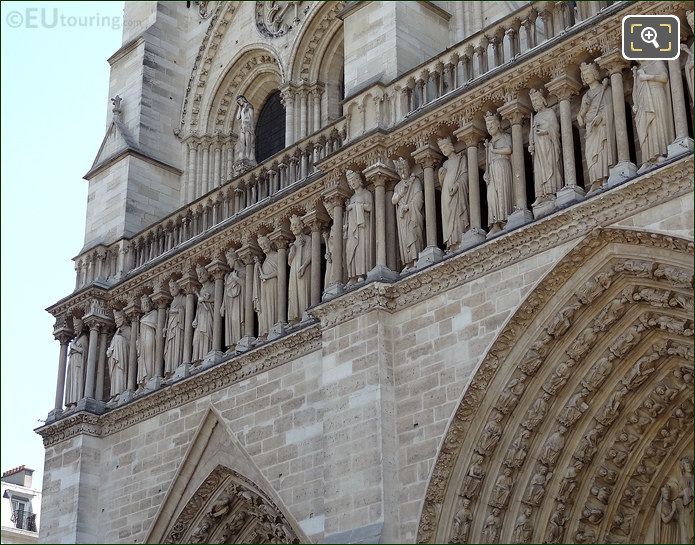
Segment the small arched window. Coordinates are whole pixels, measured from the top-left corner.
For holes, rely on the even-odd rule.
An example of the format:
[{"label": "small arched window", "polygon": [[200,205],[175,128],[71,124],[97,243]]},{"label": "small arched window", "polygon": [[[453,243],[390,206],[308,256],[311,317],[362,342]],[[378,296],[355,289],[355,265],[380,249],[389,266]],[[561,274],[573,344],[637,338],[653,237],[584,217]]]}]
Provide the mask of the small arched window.
[{"label": "small arched window", "polygon": [[280,91],[274,91],[267,99],[260,111],[256,127],[256,162],[260,163],[269,157],[285,148],[285,110],[282,104]]}]

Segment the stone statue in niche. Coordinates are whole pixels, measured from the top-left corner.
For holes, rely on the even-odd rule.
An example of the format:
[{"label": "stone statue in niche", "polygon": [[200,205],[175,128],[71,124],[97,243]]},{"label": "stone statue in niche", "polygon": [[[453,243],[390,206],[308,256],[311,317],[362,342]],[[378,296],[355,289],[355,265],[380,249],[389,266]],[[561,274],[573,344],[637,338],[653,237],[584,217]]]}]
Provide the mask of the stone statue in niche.
[{"label": "stone statue in niche", "polygon": [[564,433],[566,432],[566,428],[564,426],[560,426],[547,440],[543,447],[539,458],[540,462],[549,467],[553,467],[557,461],[560,453],[564,447],[565,443]]},{"label": "stone statue in niche", "polygon": [[235,151],[235,162],[247,166],[252,166],[256,164],[255,155],[255,122],[254,109],[250,102],[242,95],[238,95],[236,99],[238,107],[236,118],[239,122],[238,131],[238,138]]},{"label": "stone statue in niche", "polygon": [[173,279],[169,281],[169,288],[172,300],[167,311],[165,336],[164,341],[164,367],[165,377],[171,375],[182,362],[183,358],[183,353],[185,322],[185,297],[181,292],[180,286],[177,281]]},{"label": "stone statue in niche", "polygon": [[244,332],[245,314],[244,315],[245,279],[246,275],[244,266],[234,249],[229,249],[225,255],[230,270],[225,276],[223,304],[220,309],[220,313],[224,319],[225,345],[229,347],[234,347],[239,340],[243,337]]},{"label": "stone statue in niche", "polygon": [[485,476],[485,472],[482,465],[483,461],[483,457],[479,454],[475,454],[472,459],[468,472],[464,480],[462,488],[462,494],[469,498],[476,498],[482,480]]},{"label": "stone statue in niche", "polygon": [[74,405],[83,397],[87,355],[89,342],[81,319],[74,317],[73,322],[74,339],[69,343],[68,360],[68,365],[66,381],[65,404],[67,406]]},{"label": "stone statue in niche", "polygon": [[420,252],[425,246],[423,237],[424,221],[423,209],[424,201],[422,182],[416,175],[412,174],[408,160],[403,158],[399,158],[394,161],[395,168],[400,178],[399,182],[395,185],[392,200],[395,207],[399,241],[399,247],[401,259],[406,269],[414,267]]},{"label": "stone statue in niche", "polygon": [[110,380],[110,396],[114,397],[126,389],[126,375],[128,364],[128,357],[131,329],[129,325],[127,325],[123,311],[119,310],[114,310],[114,318],[116,330],[112,339],[106,351],[106,355],[108,359],[108,364]]},{"label": "stone statue in niche", "polygon": [[500,515],[500,509],[494,507],[486,519],[483,528],[482,533],[483,543],[496,543],[499,537],[502,522]]},{"label": "stone statue in niche", "polygon": [[461,497],[461,503],[460,507],[456,512],[454,516],[454,521],[450,543],[467,543],[472,521],[471,500],[462,496]]},{"label": "stone statue in niche", "polygon": [[143,314],[140,320],[139,333],[137,343],[138,367],[137,382],[142,385],[155,375],[155,353],[157,326],[157,310],[153,307],[151,299],[148,295],[141,296],[141,309]]},{"label": "stone statue in niche", "polygon": [[321,234],[324,241],[325,249],[324,257],[326,262],[326,266],[324,284],[327,287],[333,284],[334,274],[333,250],[334,246],[333,241],[333,233],[331,228],[329,231],[325,231]]},{"label": "stone statue in niche", "polygon": [[672,121],[672,112],[670,104],[668,70],[665,62],[660,60],[639,61],[639,67],[633,67],[634,82],[633,87],[633,111],[635,115],[635,123],[641,151],[642,169],[654,163],[667,153],[668,144],[674,140]]},{"label": "stone statue in niche", "polygon": [[682,489],[679,494],[677,505],[679,512],[678,516],[679,520],[681,539],[682,542],[693,543],[694,536],[693,523],[694,516],[693,509],[694,505],[693,498],[694,500],[695,482],[693,476],[693,463],[692,458],[685,457],[680,460],[681,482]]},{"label": "stone statue in niche", "polygon": [[562,171],[562,151],[560,137],[560,127],[555,112],[547,106],[547,101],[539,90],[531,89],[529,93],[532,106],[536,113],[532,114],[528,149],[533,158],[534,186],[536,199],[534,204],[539,204],[545,201],[553,199],[555,195],[562,187],[563,178]]},{"label": "stone statue in niche", "polygon": [[530,504],[535,505],[539,504],[545,493],[546,486],[552,476],[553,473],[549,471],[547,467],[539,464],[538,469],[531,479],[529,486],[529,490],[525,501]]},{"label": "stone statue in niche", "polygon": [[347,184],[355,192],[348,201],[345,209],[344,232],[347,271],[348,285],[352,285],[365,279],[367,274],[373,267],[373,253],[372,249],[373,233],[373,223],[372,219],[373,205],[372,194],[363,186],[360,174],[349,169],[346,173]]},{"label": "stone statue in niche", "polygon": [[532,511],[530,507],[523,507],[515,522],[512,538],[514,543],[530,543],[533,532],[533,526]]},{"label": "stone statue in niche", "polygon": [[496,480],[494,488],[492,492],[492,503],[499,507],[505,507],[510,497],[514,481],[512,477],[512,470],[508,467],[503,468],[501,473]]},{"label": "stone statue in niche", "polygon": [[[688,89],[690,95],[691,101],[695,102],[694,86],[694,71],[695,49],[695,39],[689,49],[685,44],[681,44],[681,49],[686,53],[687,57],[685,64],[685,73]],[[692,32],[695,32],[695,27],[694,14],[693,10],[688,10],[686,13],[686,18]]]},{"label": "stone statue in niche", "polygon": [[277,320],[277,292],[278,254],[272,247],[270,241],[266,235],[258,236],[258,244],[265,256],[262,262],[259,256],[255,257],[253,296],[254,307],[258,315],[259,337],[265,338]]},{"label": "stone statue in niche", "polygon": [[577,116],[578,125],[585,128],[585,156],[588,173],[588,184],[590,184],[590,192],[600,188],[609,175],[609,168],[614,165],[616,156],[615,147],[614,117],[610,85],[607,79],[600,80],[598,67],[593,63],[582,63],[580,68],[582,80],[589,88],[582,98],[581,106]]},{"label": "stone statue in niche", "polygon": [[192,324],[194,329],[193,339],[192,360],[196,361],[204,359],[212,349],[213,326],[214,312],[214,283],[211,279],[211,275],[204,266],[198,265],[196,269],[197,276],[201,286],[198,292],[198,300],[196,310],[196,314]]},{"label": "stone statue in niche", "polygon": [[487,186],[488,222],[491,235],[501,230],[508,217],[513,212],[513,179],[512,168],[510,159],[512,154],[512,143],[511,136],[501,130],[501,122],[498,115],[487,111],[485,118],[487,130],[491,137],[489,140],[485,139],[485,147],[486,167],[483,178]]},{"label": "stone statue in niche", "polygon": [[439,179],[441,187],[441,206],[443,239],[448,252],[458,250],[463,234],[469,227],[468,192],[468,176],[467,159],[464,153],[456,153],[451,139],[449,137],[438,140],[438,146],[446,158],[439,170]]},{"label": "stone statue in niche", "polygon": [[304,223],[300,217],[293,215],[290,219],[290,229],[295,237],[294,242],[290,245],[288,255],[288,263],[290,267],[288,282],[288,322],[293,323],[301,321],[304,313],[310,305],[311,293],[311,276],[309,271],[311,264],[311,237],[304,233]]},{"label": "stone statue in niche", "polygon": [[502,427],[500,423],[504,415],[496,410],[494,410],[490,419],[484,427],[477,450],[481,454],[486,455],[492,452],[492,451],[500,439],[502,432]]},{"label": "stone statue in niche", "polygon": [[653,529],[653,538],[652,543],[663,544],[684,542],[680,539],[679,532],[679,526],[676,502],[673,497],[671,487],[667,484],[660,489],[661,494],[654,514]]}]

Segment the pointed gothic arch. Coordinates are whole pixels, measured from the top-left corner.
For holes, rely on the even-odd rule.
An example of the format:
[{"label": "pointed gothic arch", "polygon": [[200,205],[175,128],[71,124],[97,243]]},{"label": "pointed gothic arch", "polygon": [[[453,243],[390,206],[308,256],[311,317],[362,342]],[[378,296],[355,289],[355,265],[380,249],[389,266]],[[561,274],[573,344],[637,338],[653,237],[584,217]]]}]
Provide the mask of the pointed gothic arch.
[{"label": "pointed gothic arch", "polygon": [[250,456],[230,431],[217,411],[211,405],[203,418],[151,527],[146,543],[306,543],[310,541]]},{"label": "pointed gothic arch", "polygon": [[[592,233],[566,256],[543,278],[503,328],[473,376],[450,423],[434,465],[420,517],[418,542],[647,542],[655,538],[654,514],[661,488],[667,484],[674,495],[685,490],[683,471],[692,471],[693,439],[693,292],[693,243],[680,238],[620,229],[602,229]],[[685,512],[678,533],[680,542],[691,542],[692,528]],[[692,520],[692,501],[687,509]]]}]

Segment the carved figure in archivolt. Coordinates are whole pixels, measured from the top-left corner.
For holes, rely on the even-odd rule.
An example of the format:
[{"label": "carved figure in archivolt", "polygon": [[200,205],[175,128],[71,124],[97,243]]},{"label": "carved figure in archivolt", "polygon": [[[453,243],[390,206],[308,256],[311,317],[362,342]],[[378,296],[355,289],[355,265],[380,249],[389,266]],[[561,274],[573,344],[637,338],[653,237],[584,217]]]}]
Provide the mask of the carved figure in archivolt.
[{"label": "carved figure in archivolt", "polygon": [[515,543],[530,543],[533,532],[533,524],[532,511],[530,507],[523,507],[515,522],[514,528],[512,536],[512,541]]},{"label": "carved figure in archivolt", "polygon": [[258,244],[265,255],[263,262],[257,255],[255,259],[253,293],[254,307],[258,315],[259,329],[259,337],[265,337],[277,321],[277,290],[278,256],[277,251],[273,250],[269,238],[263,235],[258,237]]},{"label": "carved figure in archivolt", "polygon": [[83,397],[87,355],[89,342],[81,319],[77,318],[73,318],[73,323],[74,339],[69,343],[68,360],[68,365],[66,381],[65,404],[67,406],[75,404]]},{"label": "carved figure in archivolt", "polygon": [[302,318],[303,314],[310,305],[311,291],[310,279],[311,253],[311,237],[304,232],[304,223],[300,217],[293,215],[290,219],[290,229],[295,237],[294,242],[290,245],[288,255],[288,263],[290,267],[288,282],[288,322],[293,323],[299,322]]},{"label": "carved figure in archivolt", "polygon": [[169,288],[172,300],[167,311],[166,320],[166,326],[164,344],[164,366],[165,376],[172,374],[178,366],[182,363],[183,357],[184,333],[185,327],[185,296],[181,293],[181,289],[177,281],[172,279],[169,283]]},{"label": "carved figure in archivolt", "polygon": [[512,152],[512,145],[511,136],[501,130],[501,122],[498,115],[487,112],[485,118],[486,126],[491,138],[485,141],[486,168],[483,178],[487,185],[488,223],[491,228],[490,232],[496,232],[500,230],[513,210],[512,168],[510,159]]},{"label": "carved figure in archivolt", "polygon": [[528,148],[533,158],[534,185],[536,200],[534,204],[540,203],[553,197],[562,187],[562,152],[560,138],[560,127],[555,112],[547,106],[547,101],[541,92],[535,89],[531,89],[529,94],[532,105],[536,113],[532,114]]},{"label": "carved figure in archivolt", "polygon": [[423,206],[424,202],[422,181],[412,173],[407,159],[399,158],[393,162],[401,180],[395,185],[392,200],[396,208],[396,216],[401,260],[406,268],[414,267],[419,253],[424,247],[423,229],[424,225]]},{"label": "carved figure in archivolt", "polygon": [[198,299],[195,318],[193,322],[194,331],[193,340],[192,361],[203,360],[212,349],[213,326],[214,312],[214,283],[211,279],[211,275],[204,266],[198,265],[196,269],[197,276],[201,286],[198,292]]},{"label": "carved figure in archivolt", "polygon": [[224,319],[225,345],[229,347],[234,346],[242,338],[244,330],[245,316],[244,304],[245,296],[245,281],[246,275],[244,266],[234,249],[229,249],[225,255],[230,270],[225,276],[223,304],[219,310]]},{"label": "carved figure in archivolt", "polygon": [[609,176],[609,168],[615,164],[615,144],[614,117],[610,86],[607,79],[600,80],[598,67],[593,63],[581,63],[581,79],[589,88],[582,98],[581,106],[577,118],[578,125],[585,128],[585,156],[588,174],[588,181],[591,190],[598,189]]},{"label": "carved figure in archivolt", "polygon": [[661,156],[666,155],[668,144],[674,140],[668,83],[669,79],[666,62],[659,60],[640,61],[639,66],[633,67],[634,80],[633,91],[633,111],[635,115],[635,123],[642,156],[642,163],[654,163]]},{"label": "carved figure in archivolt", "polygon": [[347,183],[354,192],[346,205],[344,227],[345,231],[344,236],[346,243],[346,258],[348,285],[364,280],[373,266],[372,248],[373,234],[373,223],[372,219],[373,205],[372,194],[363,186],[360,174],[349,169],[346,173]]},{"label": "carved figure in archivolt", "polygon": [[483,528],[482,533],[483,543],[496,543],[499,537],[502,521],[500,515],[500,509],[494,507],[486,519]]},{"label": "carved figure in archivolt", "polygon": [[252,164],[256,164],[255,155],[255,128],[254,109],[250,102],[242,95],[238,95],[236,100],[238,107],[236,118],[239,122],[238,131],[239,134],[236,146],[235,161],[244,161]]},{"label": "carved figure in archivolt", "polygon": [[456,153],[451,139],[449,137],[438,140],[438,146],[446,158],[439,170],[439,179],[441,187],[441,198],[442,230],[444,242],[448,251],[458,250],[463,233],[469,228],[468,191],[468,176],[467,159],[464,153]]},{"label": "carved figure in archivolt", "polygon": [[140,320],[139,335],[137,342],[138,368],[137,383],[143,384],[155,375],[155,351],[157,328],[157,310],[153,307],[151,299],[148,295],[141,296],[141,309],[143,314]]},{"label": "carved figure in archivolt", "polygon": [[473,518],[470,499],[460,496],[460,506],[454,516],[454,521],[450,543],[467,543]]},{"label": "carved figure in archivolt", "polygon": [[106,355],[108,359],[108,364],[110,380],[110,396],[114,397],[126,389],[126,373],[128,365],[128,357],[131,332],[131,328],[127,325],[123,311],[119,310],[114,310],[114,317],[116,330],[112,339],[106,351]]}]

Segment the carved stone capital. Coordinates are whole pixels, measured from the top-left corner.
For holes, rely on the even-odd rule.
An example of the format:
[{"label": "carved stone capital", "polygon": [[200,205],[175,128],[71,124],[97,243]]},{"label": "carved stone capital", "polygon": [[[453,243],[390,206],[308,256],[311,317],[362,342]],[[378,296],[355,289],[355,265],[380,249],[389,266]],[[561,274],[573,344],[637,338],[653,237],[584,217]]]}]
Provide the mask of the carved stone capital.
[{"label": "carved stone capital", "polygon": [[326,182],[326,186],[322,194],[323,200],[329,213],[332,212],[333,208],[344,203],[344,201],[352,195],[352,191],[350,190],[342,176]]},{"label": "carved stone capital", "polygon": [[71,321],[67,315],[63,315],[56,318],[53,331],[54,338],[62,344],[66,344],[71,340],[74,335],[74,333]]},{"label": "carved stone capital", "polygon": [[290,242],[294,240],[294,236],[285,224],[279,224],[274,231],[268,234],[269,239],[276,249],[281,249],[286,248]]},{"label": "carved stone capital", "polygon": [[372,183],[375,187],[391,185],[397,182],[399,178],[396,172],[388,165],[380,160],[375,163],[362,170],[367,183]]},{"label": "carved stone capital", "polygon": [[417,163],[418,163],[424,168],[433,168],[440,164],[443,158],[443,157],[437,148],[428,142],[425,144],[417,148],[411,155]]},{"label": "carved stone capital", "polygon": [[469,121],[463,121],[458,129],[453,133],[457,140],[464,143],[468,147],[477,147],[478,143],[484,139],[486,135],[484,125],[477,120],[471,120]]},{"label": "carved stone capital", "polygon": [[597,64],[602,68],[604,68],[609,74],[620,73],[631,65],[623,56],[620,50],[616,49],[606,53],[596,59]]},{"label": "carved stone capital", "polygon": [[195,267],[191,266],[186,268],[182,277],[177,281],[182,290],[186,294],[193,294],[200,288],[200,284],[197,278]]},{"label": "carved stone capital", "polygon": [[256,257],[260,257],[263,256],[263,253],[257,245],[256,240],[246,240],[237,253],[239,257],[245,265],[249,265],[254,263]]},{"label": "carved stone capital", "polygon": [[507,102],[498,109],[499,114],[504,118],[510,121],[511,124],[521,124],[525,118],[527,118],[531,114],[531,109],[527,99],[519,94]]},{"label": "carved stone capital", "polygon": [[162,280],[155,284],[154,290],[150,297],[152,301],[156,306],[158,308],[163,308],[167,306],[172,299],[167,287],[167,283]]},{"label": "carved stone capital", "polygon": [[582,89],[581,83],[568,74],[563,74],[556,77],[545,85],[548,91],[555,96],[561,101],[568,100]]},{"label": "carved stone capital", "polygon": [[213,260],[205,267],[214,279],[222,278],[230,269],[225,259],[221,254],[217,254]]},{"label": "carved stone capital", "polygon": [[326,211],[320,200],[317,200],[310,208],[302,218],[305,225],[308,226],[311,231],[321,231],[325,225],[327,225],[330,220],[330,216]]}]

